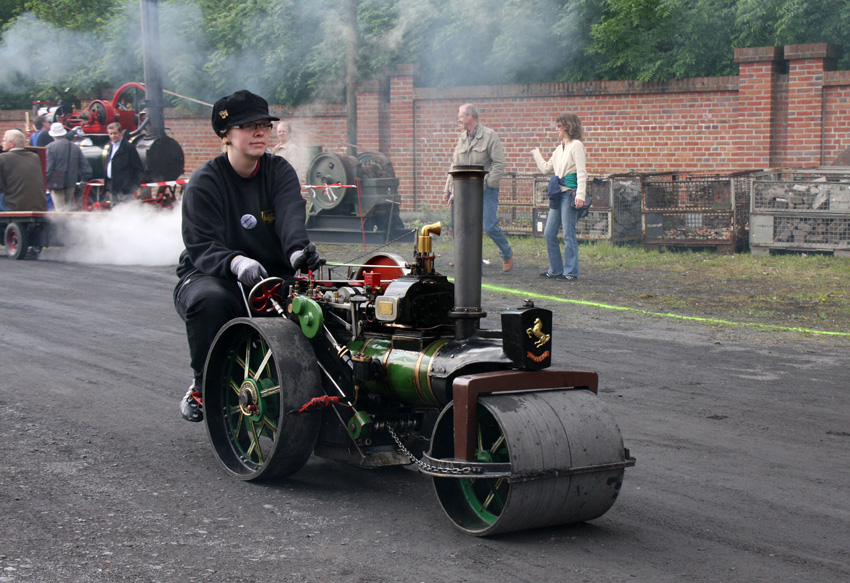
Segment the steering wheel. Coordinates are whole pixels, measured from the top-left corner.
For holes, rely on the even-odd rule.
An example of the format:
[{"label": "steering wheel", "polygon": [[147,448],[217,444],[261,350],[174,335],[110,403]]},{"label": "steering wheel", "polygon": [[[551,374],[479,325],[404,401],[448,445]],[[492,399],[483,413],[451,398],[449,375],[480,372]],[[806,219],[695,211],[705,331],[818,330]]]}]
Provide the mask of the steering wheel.
[{"label": "steering wheel", "polygon": [[248,295],[248,302],[252,311],[257,314],[268,314],[276,312],[275,302],[281,307],[284,302],[284,283],[281,278],[271,277],[263,280],[256,284],[251,290]]}]

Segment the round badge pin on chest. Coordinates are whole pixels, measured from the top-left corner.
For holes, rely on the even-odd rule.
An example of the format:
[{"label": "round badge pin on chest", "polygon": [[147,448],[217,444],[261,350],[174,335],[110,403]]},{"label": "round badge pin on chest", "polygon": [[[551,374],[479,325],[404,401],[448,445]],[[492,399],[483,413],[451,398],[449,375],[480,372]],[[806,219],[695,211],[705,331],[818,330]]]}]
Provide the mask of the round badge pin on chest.
[{"label": "round badge pin on chest", "polygon": [[250,214],[246,214],[241,217],[240,222],[243,228],[250,230],[257,226],[257,221],[256,217]]}]

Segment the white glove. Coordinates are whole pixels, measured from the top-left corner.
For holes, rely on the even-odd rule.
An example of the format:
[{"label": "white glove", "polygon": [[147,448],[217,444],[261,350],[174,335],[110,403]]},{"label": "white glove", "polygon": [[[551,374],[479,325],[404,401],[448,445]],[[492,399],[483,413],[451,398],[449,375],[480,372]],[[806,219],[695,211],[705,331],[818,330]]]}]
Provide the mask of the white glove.
[{"label": "white glove", "polygon": [[245,285],[252,287],[269,276],[265,269],[258,261],[238,254],[231,262],[230,268],[239,281]]}]

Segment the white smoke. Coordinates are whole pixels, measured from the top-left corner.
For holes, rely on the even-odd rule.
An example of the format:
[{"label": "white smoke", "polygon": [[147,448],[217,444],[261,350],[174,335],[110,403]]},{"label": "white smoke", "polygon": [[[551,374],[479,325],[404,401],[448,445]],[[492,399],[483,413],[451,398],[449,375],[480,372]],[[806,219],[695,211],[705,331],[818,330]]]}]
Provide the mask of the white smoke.
[{"label": "white smoke", "polygon": [[63,247],[55,250],[49,257],[59,261],[94,264],[161,266],[176,265],[180,253],[184,247],[181,232],[181,213],[179,204],[172,209],[164,209],[133,201],[119,205],[109,211],[81,212],[57,217],[54,221],[59,229],[59,234]]},{"label": "white smoke", "polygon": [[2,42],[0,46],[0,90],[16,90],[20,79],[36,79],[45,84],[58,84],[68,79],[70,71],[87,69],[98,57],[99,46],[94,35],[57,28],[51,24],[41,21],[29,13],[25,13],[15,20],[14,24],[3,32]]}]

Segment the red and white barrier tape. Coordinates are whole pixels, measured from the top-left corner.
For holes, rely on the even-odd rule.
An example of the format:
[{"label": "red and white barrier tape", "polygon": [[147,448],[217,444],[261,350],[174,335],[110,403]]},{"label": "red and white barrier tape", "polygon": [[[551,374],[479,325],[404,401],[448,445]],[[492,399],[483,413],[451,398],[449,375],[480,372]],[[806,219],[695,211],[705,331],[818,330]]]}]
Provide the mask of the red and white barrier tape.
[{"label": "red and white barrier tape", "polygon": [[301,188],[303,190],[320,189],[324,189],[326,190],[332,188],[354,188],[357,186],[355,185],[331,184],[323,184],[319,185],[302,185]]},{"label": "red and white barrier tape", "polygon": [[177,180],[175,181],[157,182],[141,184],[140,186],[145,187],[150,187],[173,186],[187,184],[187,180]]}]

